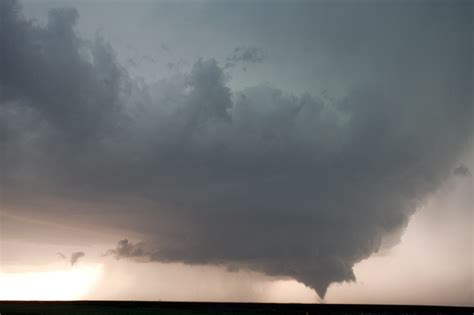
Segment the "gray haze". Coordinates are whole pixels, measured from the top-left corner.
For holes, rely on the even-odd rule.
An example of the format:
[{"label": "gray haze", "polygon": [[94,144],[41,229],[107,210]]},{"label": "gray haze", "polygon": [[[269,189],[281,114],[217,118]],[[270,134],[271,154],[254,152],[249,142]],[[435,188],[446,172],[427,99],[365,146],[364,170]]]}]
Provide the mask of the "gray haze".
[{"label": "gray haze", "polygon": [[[4,208],[33,208],[37,199],[52,199],[62,203],[86,201],[87,205],[73,214],[88,222],[138,231],[145,237],[137,243],[123,239],[107,254],[149,261],[220,265],[253,270],[274,276],[294,278],[315,289],[322,298],[332,282],[354,281],[353,265],[380,250],[383,244],[394,245],[417,207],[453,173],[459,173],[459,159],[469,148],[473,136],[472,59],[473,3],[465,1],[327,3],[323,2],[271,2],[232,2],[166,3],[163,10],[189,18],[182,20],[206,34],[206,30],[222,25],[224,32],[250,44],[235,42],[224,56],[197,56],[186,71],[179,71],[152,82],[137,81],[120,61],[112,45],[98,33],[94,39],[83,39],[76,30],[80,12],[72,8],[53,9],[44,25],[26,20],[15,0],[2,1],[0,39],[2,50],[0,67],[2,148],[2,184]],[[293,78],[293,70],[280,69],[288,78],[274,78],[280,87],[264,82],[241,89],[231,88],[232,71],[268,64],[278,69],[278,56],[286,55],[294,59],[295,69],[315,66],[311,60],[317,46],[325,63],[321,75],[334,71],[330,88],[337,98],[313,90],[299,94],[281,84]],[[205,46],[196,37],[182,44],[181,49]],[[55,217],[55,209],[41,208],[44,217]],[[304,75],[292,80],[305,88]],[[240,16],[247,20],[241,31],[237,26]],[[251,28],[254,38],[245,37]]]}]

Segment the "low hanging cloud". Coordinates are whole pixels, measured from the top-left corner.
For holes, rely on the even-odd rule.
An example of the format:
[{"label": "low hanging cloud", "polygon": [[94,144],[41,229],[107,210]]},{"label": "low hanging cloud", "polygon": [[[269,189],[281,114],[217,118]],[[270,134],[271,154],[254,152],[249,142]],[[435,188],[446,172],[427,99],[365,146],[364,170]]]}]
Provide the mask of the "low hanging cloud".
[{"label": "low hanging cloud", "polygon": [[[0,40],[4,45],[0,84],[2,88],[0,117],[4,153],[2,185],[8,188],[4,204],[11,207],[40,195],[63,200],[87,201],[89,205],[80,216],[110,226],[137,230],[145,238],[136,244],[123,239],[107,255],[149,261],[220,265],[253,270],[277,277],[291,277],[313,288],[323,298],[330,283],[355,280],[352,266],[381,249],[385,238],[400,235],[417,207],[447,178],[470,143],[473,134],[472,69],[471,49],[464,30],[470,23],[460,7],[448,7],[451,11],[427,6],[427,11],[446,19],[424,32],[410,32],[432,17],[420,16],[403,24],[385,25],[385,37],[393,37],[396,47],[379,45],[378,35],[368,46],[377,57],[378,71],[386,75],[375,81],[361,82],[343,96],[331,102],[309,93],[297,96],[265,83],[235,92],[229,86],[227,69],[214,58],[197,60],[190,71],[149,85],[135,83],[116,59],[113,48],[102,38],[87,41],[79,37],[75,29],[79,14],[75,9],[57,9],[50,12],[48,24],[41,26],[22,18],[21,9],[15,1],[2,1],[3,19]],[[262,61],[254,49],[247,55],[238,50],[230,62]],[[70,257],[73,265],[85,253],[77,252]],[[42,209],[44,216],[54,217],[52,210]],[[413,62],[412,56],[422,56],[423,62]],[[441,31],[452,36],[429,36]],[[396,43],[402,36],[406,42]]]},{"label": "low hanging cloud", "polygon": [[75,252],[71,254],[71,256],[70,260],[71,266],[73,266],[77,263],[80,258],[85,256],[85,253],[80,251],[81,252]]},{"label": "low hanging cloud", "polygon": [[146,250],[143,243],[136,243],[130,242],[127,238],[122,240],[118,241],[116,249],[111,249],[106,252],[105,256],[112,256],[117,259],[124,258],[144,258],[150,261],[153,256],[153,252]]},{"label": "low hanging cloud", "polygon": [[[77,263],[80,258],[85,256],[85,253],[81,251],[77,252],[73,252],[70,257],[69,261],[71,265],[72,266],[73,266]],[[57,254],[61,259],[66,260],[66,255],[60,252],[57,253]]]}]

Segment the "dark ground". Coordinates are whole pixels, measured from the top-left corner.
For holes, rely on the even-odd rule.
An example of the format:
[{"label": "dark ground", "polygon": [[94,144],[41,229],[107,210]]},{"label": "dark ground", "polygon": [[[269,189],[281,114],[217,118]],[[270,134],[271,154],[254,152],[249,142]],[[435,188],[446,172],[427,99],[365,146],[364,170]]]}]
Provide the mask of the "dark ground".
[{"label": "dark ground", "polygon": [[364,314],[368,315],[389,314],[417,315],[421,314],[432,315],[455,314],[465,314],[474,315],[474,308],[460,307],[425,306],[383,305],[352,305],[330,304],[281,304],[259,303],[212,303],[190,302],[136,302],[114,301],[78,301],[56,302],[44,302],[0,301],[0,315],[21,314],[34,314],[55,315],[64,314],[79,315],[83,314],[104,315],[130,315],[135,314],[142,315],[161,314],[165,315],[190,314],[198,315],[223,314],[240,314],[244,315],[257,314],[299,314],[303,315],[318,314],[338,315],[347,314]]}]

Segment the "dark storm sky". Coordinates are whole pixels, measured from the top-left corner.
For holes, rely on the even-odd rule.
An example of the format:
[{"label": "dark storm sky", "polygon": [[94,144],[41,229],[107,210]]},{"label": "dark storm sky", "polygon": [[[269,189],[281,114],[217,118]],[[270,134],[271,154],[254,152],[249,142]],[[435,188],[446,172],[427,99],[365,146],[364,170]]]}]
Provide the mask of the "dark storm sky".
[{"label": "dark storm sky", "polygon": [[[134,242],[121,241],[109,254],[138,260],[213,265],[256,271],[273,276],[291,277],[316,290],[323,298],[330,283],[355,280],[353,265],[383,248],[396,244],[414,211],[451,176],[471,176],[463,159],[472,147],[473,125],[473,2],[464,1],[311,2],[307,1],[142,2],[138,4],[107,2],[26,2],[24,10],[13,1],[3,1],[0,37],[2,52],[0,75],[1,99],[3,212],[40,215],[43,219],[140,233],[141,239]],[[25,14],[38,19],[31,22]]]}]

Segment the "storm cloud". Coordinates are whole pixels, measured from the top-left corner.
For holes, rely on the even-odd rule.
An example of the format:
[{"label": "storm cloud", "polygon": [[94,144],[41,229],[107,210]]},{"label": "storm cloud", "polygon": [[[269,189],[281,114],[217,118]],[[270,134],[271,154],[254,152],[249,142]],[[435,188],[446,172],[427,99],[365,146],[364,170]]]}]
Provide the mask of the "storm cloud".
[{"label": "storm cloud", "polygon": [[85,256],[85,253],[83,252],[75,252],[71,254],[70,262],[72,266],[73,266],[77,263],[80,258]]},{"label": "storm cloud", "polygon": [[[190,70],[152,83],[135,82],[118,62],[113,49],[105,39],[83,40],[74,28],[80,14],[75,9],[54,9],[45,26],[26,20],[17,2],[8,0],[1,3],[2,19],[0,38],[2,45],[0,84],[2,89],[0,119],[2,130],[2,184],[5,188],[4,208],[12,208],[28,199],[32,204],[38,195],[64,200],[87,201],[88,207],[80,211],[81,217],[107,225],[139,231],[145,238],[136,243],[123,239],[108,255],[152,261],[221,265],[252,270],[278,277],[291,277],[313,288],[322,298],[331,282],[355,281],[352,266],[381,249],[387,240],[399,237],[417,207],[447,179],[471,143],[473,132],[472,69],[472,2],[457,2],[432,5],[422,2],[415,6],[379,7],[367,4],[368,14],[354,17],[366,22],[358,27],[334,6],[331,10],[341,24],[328,24],[328,30],[338,39],[328,44],[342,64],[354,56],[371,61],[369,80],[365,74],[343,94],[332,100],[310,93],[295,95],[270,84],[261,84],[235,91],[230,88],[230,72],[215,58],[197,59]],[[256,49],[234,52],[231,62],[261,62],[262,58]],[[404,21],[403,26],[391,18],[392,14]],[[43,208],[45,217],[54,214]]]},{"label": "storm cloud", "polygon": [[462,164],[461,164],[453,170],[453,174],[457,176],[464,177],[469,177],[472,175],[470,170],[466,165]]},{"label": "storm cloud", "polygon": [[[80,258],[85,256],[85,253],[81,251],[77,252],[73,252],[71,255],[69,260],[68,261],[70,262],[71,266],[73,266],[77,263]],[[68,260],[67,259],[64,253],[58,252],[57,254],[61,259],[66,260]]]},{"label": "storm cloud", "polygon": [[235,47],[231,55],[227,57],[226,62],[224,68],[232,68],[240,64],[243,71],[245,71],[249,65],[260,63],[262,63],[264,59],[264,55],[261,50],[254,46],[239,46]]}]

